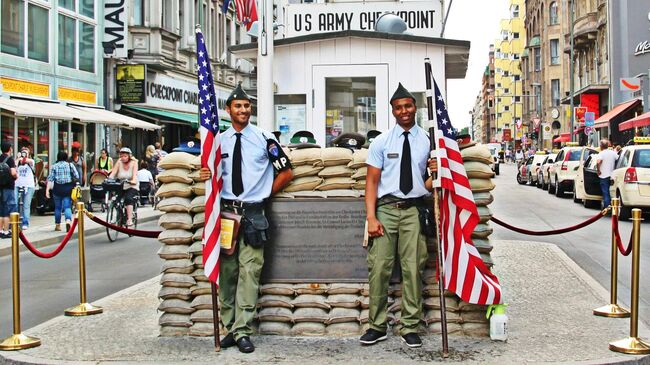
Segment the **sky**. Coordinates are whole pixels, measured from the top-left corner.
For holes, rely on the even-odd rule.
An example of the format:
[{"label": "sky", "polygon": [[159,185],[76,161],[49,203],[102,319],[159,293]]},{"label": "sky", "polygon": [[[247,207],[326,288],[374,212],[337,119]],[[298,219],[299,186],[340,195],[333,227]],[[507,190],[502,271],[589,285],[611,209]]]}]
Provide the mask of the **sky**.
[{"label": "sky", "polygon": [[[501,19],[507,19],[509,15],[509,0],[454,0],[449,15],[445,31],[445,38],[471,41],[471,46],[467,73],[465,79],[449,79],[447,86],[447,105],[450,118],[455,128],[460,129],[470,125],[471,117],[469,113],[473,108],[475,100],[481,87],[482,75],[488,63],[489,46],[499,37],[499,23]],[[449,5],[449,0],[445,0],[445,6]]]}]

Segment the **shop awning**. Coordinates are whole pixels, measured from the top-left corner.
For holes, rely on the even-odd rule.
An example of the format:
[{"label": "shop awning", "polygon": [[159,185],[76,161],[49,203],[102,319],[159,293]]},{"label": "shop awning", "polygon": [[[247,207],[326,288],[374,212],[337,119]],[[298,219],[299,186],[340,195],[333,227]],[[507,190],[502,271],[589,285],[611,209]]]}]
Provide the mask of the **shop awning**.
[{"label": "shop awning", "polygon": [[[610,120],[624,113],[633,108],[637,107],[642,101],[638,99],[634,99],[617,105],[609,111],[597,119],[595,122],[594,128],[598,128],[609,127]],[[620,131],[620,125],[619,128]]]},{"label": "shop awning", "polygon": [[627,121],[619,124],[619,131],[621,131],[629,129],[641,127],[650,126],[650,112],[648,112]]},{"label": "shop awning", "polygon": [[568,132],[566,133],[561,133],[559,137],[556,138],[552,141],[555,143],[561,143],[570,142],[571,140],[570,133]]},{"label": "shop awning", "polygon": [[[159,109],[150,108],[138,106],[124,105],[123,108],[129,109],[134,111],[143,113],[155,116],[160,118],[163,120],[173,120],[185,122],[189,123],[193,128],[198,128],[198,110],[196,114],[192,113],[188,113]],[[219,122],[221,129],[224,129],[230,127],[231,123],[220,116],[220,120]]]},{"label": "shop awning", "polygon": [[66,120],[72,120],[83,114],[82,112],[78,112],[71,108],[59,103],[43,101],[35,101],[20,99],[0,97],[0,109],[9,110],[19,117],[29,117],[55,119]]},{"label": "shop awning", "polygon": [[161,129],[161,126],[151,123],[146,122],[124,115],[103,109],[104,108],[98,108],[78,106],[70,106],[72,109],[80,111],[88,115],[83,117],[82,121],[89,121],[106,124],[118,125],[122,127],[131,129],[136,128],[147,130],[156,130]]}]

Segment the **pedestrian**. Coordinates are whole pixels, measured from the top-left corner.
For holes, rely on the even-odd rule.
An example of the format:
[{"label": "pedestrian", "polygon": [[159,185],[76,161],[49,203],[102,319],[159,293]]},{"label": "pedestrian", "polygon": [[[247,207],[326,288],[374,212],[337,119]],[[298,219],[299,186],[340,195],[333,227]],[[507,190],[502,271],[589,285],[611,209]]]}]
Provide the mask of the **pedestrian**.
[{"label": "pedestrian", "polygon": [[4,141],[1,144],[2,155],[0,155],[0,233],[0,238],[10,238],[11,236],[9,221],[10,214],[17,211],[14,189],[17,174],[15,161],[12,156],[13,152],[12,142]]},{"label": "pedestrian", "polygon": [[20,202],[22,199],[22,208],[19,212],[21,216],[22,224],[22,230],[27,230],[30,222],[31,203],[35,190],[35,172],[34,168],[35,164],[34,160],[30,157],[30,151],[28,147],[23,147],[17,159],[17,178],[15,182],[15,190],[16,202]]},{"label": "pedestrian", "polygon": [[524,157],[524,155],[521,149],[518,149],[515,154],[515,160],[518,166],[521,163]]},{"label": "pedestrian", "polygon": [[597,156],[597,173],[599,178],[601,191],[603,198],[603,208],[607,208],[611,204],[610,189],[610,178],[615,166],[618,156],[618,154],[613,150],[609,149],[609,139],[602,139],[600,142],[600,151]]},{"label": "pedestrian", "polygon": [[102,148],[100,152],[100,155],[96,163],[96,169],[99,170],[103,171],[107,173],[111,171],[113,165],[113,161],[111,157],[108,155],[108,151],[104,148]]},{"label": "pedestrian", "polygon": [[50,190],[52,190],[55,207],[54,213],[55,223],[55,231],[61,231],[61,216],[63,212],[65,218],[66,232],[69,231],[72,218],[71,201],[71,192],[79,180],[79,176],[76,167],[69,162],[67,153],[63,151],[59,151],[57,155],[57,159],[55,164],[51,168],[47,179],[49,183],[47,185],[45,194],[46,198],[50,199]]},{"label": "pedestrian", "polygon": [[158,167],[158,166],[160,162],[168,153],[164,150],[162,148],[162,144],[159,142],[155,142],[155,151],[158,157],[157,164],[157,172],[158,174],[165,170],[161,169],[163,168]]},{"label": "pedestrian", "polygon": [[432,179],[427,177],[427,166],[434,171],[437,167],[434,159],[429,159],[430,145],[426,131],[414,123],[417,111],[415,97],[400,84],[390,100],[396,123],[388,131],[380,135],[370,144],[368,152],[365,200],[367,215],[368,234],[372,239],[367,258],[369,273],[369,329],[359,338],[362,345],[372,345],[387,338],[387,293],[396,255],[400,258],[402,283],[401,327],[399,332],[406,345],[412,348],[423,346],[418,333],[422,316],[422,272],[428,256],[425,237],[420,224],[420,209],[428,205],[425,199],[432,189]]},{"label": "pedestrian", "polygon": [[[140,163],[140,168],[137,173],[137,178],[140,190],[140,196],[147,196],[147,198],[153,189],[154,191],[155,182],[154,178],[150,169],[147,162],[143,160]],[[146,202],[142,202],[143,206]]]},{"label": "pedestrian", "polygon": [[235,248],[235,254],[221,256],[220,269],[219,297],[221,305],[221,320],[228,333],[221,342],[221,346],[225,348],[237,345],[240,351],[244,353],[253,352],[255,348],[249,337],[254,332],[251,327],[256,311],[260,277],[264,260],[264,246],[268,239],[268,224],[265,213],[265,203],[270,196],[284,188],[291,180],[293,176],[289,160],[273,135],[251,124],[250,119],[252,107],[250,98],[243,90],[240,83],[228,97],[225,110],[231,117],[231,126],[221,135],[221,146],[223,173],[223,186],[221,201],[223,210],[243,214],[242,227]]},{"label": "pedestrian", "polygon": [[506,149],[505,153],[506,161],[507,162],[511,162],[511,151],[510,149]]},{"label": "pedestrian", "polygon": [[84,158],[80,154],[80,147],[72,147],[72,155],[69,162],[73,164],[77,172],[77,176],[79,177],[81,186],[85,186],[86,180],[86,164]]},{"label": "pedestrian", "polygon": [[147,145],[145,152],[145,156],[143,160],[147,164],[148,168],[154,180],[158,173],[158,169],[157,166],[159,161],[161,157],[156,151],[153,145]]}]

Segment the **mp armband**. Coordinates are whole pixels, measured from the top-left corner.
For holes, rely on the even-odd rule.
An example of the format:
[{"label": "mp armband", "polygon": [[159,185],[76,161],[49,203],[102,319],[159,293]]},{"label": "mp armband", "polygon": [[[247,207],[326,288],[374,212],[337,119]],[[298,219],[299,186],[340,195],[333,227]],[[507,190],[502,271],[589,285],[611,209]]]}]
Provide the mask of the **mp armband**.
[{"label": "mp armband", "polygon": [[267,147],[268,157],[271,162],[273,167],[275,171],[280,172],[292,168],[289,158],[281,147],[278,142],[272,139],[267,139]]}]

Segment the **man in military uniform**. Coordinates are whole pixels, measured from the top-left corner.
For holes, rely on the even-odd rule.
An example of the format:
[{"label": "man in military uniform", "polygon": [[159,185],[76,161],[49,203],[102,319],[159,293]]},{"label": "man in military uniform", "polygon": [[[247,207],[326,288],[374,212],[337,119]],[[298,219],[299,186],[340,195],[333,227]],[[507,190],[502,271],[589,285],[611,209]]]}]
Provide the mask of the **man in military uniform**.
[{"label": "man in military uniform", "polygon": [[410,347],[419,347],[423,344],[417,332],[422,315],[422,272],[428,256],[425,237],[421,231],[418,207],[423,207],[427,204],[424,199],[432,189],[432,179],[428,176],[427,165],[432,172],[437,170],[436,159],[429,159],[430,145],[427,133],[415,123],[416,109],[415,98],[400,84],[390,101],[396,124],[387,131],[376,137],[369,147],[365,197],[369,236],[374,238],[368,252],[370,310],[369,311],[369,323],[370,327],[360,340],[363,345],[371,345],[386,339],[387,323],[387,293],[396,253],[400,258],[402,282],[401,338]]},{"label": "man in military uniform", "polygon": [[220,344],[225,348],[237,345],[240,351],[246,353],[253,352],[255,348],[249,337],[252,332],[251,325],[256,309],[260,276],[264,260],[264,245],[268,240],[268,223],[264,211],[266,199],[283,188],[290,182],[293,176],[289,160],[273,135],[249,123],[251,112],[251,103],[249,97],[239,84],[226,100],[226,111],[231,117],[232,126],[223,133],[221,138],[223,190],[221,198],[223,209],[243,215],[239,236],[235,253],[230,256],[222,255],[220,267],[219,294],[221,305],[221,320],[228,332]]}]

